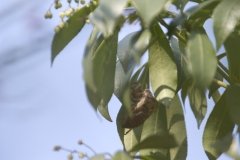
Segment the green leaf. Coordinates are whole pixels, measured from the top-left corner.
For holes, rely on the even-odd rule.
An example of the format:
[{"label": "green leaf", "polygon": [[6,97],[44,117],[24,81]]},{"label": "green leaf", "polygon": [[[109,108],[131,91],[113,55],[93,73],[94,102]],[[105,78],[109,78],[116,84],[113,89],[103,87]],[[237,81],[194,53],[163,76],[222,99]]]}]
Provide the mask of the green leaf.
[{"label": "green leaf", "polygon": [[131,149],[131,151],[137,151],[143,149],[154,149],[152,148],[159,149],[167,149],[172,148],[177,146],[177,144],[173,136],[168,134],[164,135],[154,135],[147,138],[143,140],[138,144]]},{"label": "green leaf", "polygon": [[[217,91],[220,86],[213,82],[212,83],[209,88],[209,92],[208,97],[209,99],[215,91]],[[214,78],[218,80],[223,81],[223,78],[217,71]]]},{"label": "green leaf", "polygon": [[117,129],[119,136],[120,139],[124,147],[124,132],[125,134],[124,130],[125,130],[122,126],[122,122],[126,112],[125,106],[124,108],[122,105],[118,113],[116,120]]},{"label": "green leaf", "polygon": [[138,83],[139,81],[142,85],[142,90],[146,88],[145,84],[146,85],[149,86],[149,67],[147,62],[138,80]]},{"label": "green leaf", "polygon": [[149,49],[149,65],[150,79],[153,91],[155,96],[157,100],[158,101],[166,106],[169,106],[171,100],[174,96],[177,88],[177,67],[176,67],[174,55],[167,40],[165,35],[158,24],[153,25],[152,34],[152,40],[157,39],[157,41],[152,44]]},{"label": "green leaf", "polygon": [[116,61],[117,45],[117,41],[118,37],[117,35],[111,40],[113,41],[111,53],[109,53],[107,57],[105,57],[104,69],[104,74],[102,83],[101,88],[102,86],[102,99],[99,106],[98,105],[98,109],[102,116],[108,120],[108,121],[112,122],[111,118],[108,111],[108,103],[110,100],[114,91],[114,82],[116,66]]},{"label": "green leaf", "polygon": [[[182,86],[187,79],[189,78],[189,74],[187,68],[188,63],[186,57],[185,52],[182,52],[180,49],[180,45],[184,45],[175,38],[172,37],[170,41],[171,42],[171,46],[175,57],[175,62],[176,60],[178,75],[177,73],[178,85],[177,91],[179,91],[182,87]],[[182,48],[185,46],[181,46]]]},{"label": "green leaf", "polygon": [[208,16],[210,18],[213,11],[215,7],[219,4],[219,0],[208,0],[206,1],[201,3],[195,8],[191,8],[193,9],[189,12],[190,14],[189,20],[194,21],[197,19],[202,17],[203,16]]},{"label": "green leaf", "polygon": [[226,93],[224,92],[223,94],[216,104],[211,113],[208,119],[204,130],[203,137],[203,143],[204,149],[207,155],[210,160],[215,160],[223,153],[219,151],[212,147],[212,143],[213,144],[225,136],[229,133],[233,131],[234,127],[234,123],[231,120],[231,118],[229,112],[229,107],[227,104],[226,98]]},{"label": "green leaf", "polygon": [[120,63],[121,63],[123,68],[125,72],[126,74],[127,72],[130,61],[131,62],[133,58],[133,53],[131,53],[132,49],[131,42],[133,38],[137,36],[138,38],[140,34],[140,32],[133,32],[131,33],[126,36],[119,42],[118,47],[117,56],[119,59]]},{"label": "green leaf", "polygon": [[147,63],[146,63],[143,65],[135,72],[130,81],[130,83],[133,83],[138,81],[138,78],[143,69],[146,67]]},{"label": "green leaf", "polygon": [[132,46],[131,49],[131,53],[132,53],[135,60],[137,64],[140,64],[140,60],[142,56],[147,50],[148,46],[148,45],[147,41],[148,42],[151,36],[151,32],[147,29],[145,29],[142,31],[137,35],[135,35],[130,44]]},{"label": "green leaf", "polygon": [[[168,134],[167,126],[166,111],[166,107],[163,105],[157,102],[156,108],[155,109],[152,115],[147,119],[143,125],[141,136],[141,141],[155,135],[162,136],[160,135]],[[143,156],[148,156],[155,159],[161,160],[165,160],[167,156],[168,150],[166,149],[146,149],[144,150],[140,150],[140,155]]]},{"label": "green leaf", "polygon": [[105,160],[105,155],[103,154],[98,154],[94,156],[90,158],[88,159],[90,160]]},{"label": "green leaf", "polygon": [[180,14],[180,15],[172,20],[169,25],[167,35],[168,35],[168,39],[172,38],[171,37],[174,33],[176,29],[179,25],[183,24],[186,19],[187,19],[187,15],[183,13]]},{"label": "green leaf", "polygon": [[227,52],[227,54],[229,73],[230,78],[233,82],[238,83],[240,82],[240,62],[239,64],[240,57],[239,53],[240,49],[240,44],[239,46],[240,40],[240,36],[234,33],[233,33],[229,35],[229,36],[226,40],[224,44],[224,46]]},{"label": "green leaf", "polygon": [[240,101],[239,97],[240,93],[240,85],[238,84],[231,84],[231,85],[227,87],[226,92],[227,104],[229,108],[230,114],[233,121],[234,122],[239,126],[240,126]]},{"label": "green leaf", "polygon": [[173,98],[173,99],[169,108],[166,109],[168,125],[168,129],[170,134],[174,136],[175,139],[178,146],[175,147],[170,149],[169,151],[168,158],[169,160],[173,160],[178,159],[185,160],[187,156],[187,140],[186,127],[185,123],[183,110],[178,94]]},{"label": "green leaf", "polygon": [[184,106],[185,104],[185,100],[187,96],[189,88],[193,85],[193,81],[190,77],[187,81],[186,80],[182,87],[181,93],[181,97],[183,104]]},{"label": "green leaf", "polygon": [[118,151],[117,154],[116,152],[112,159],[113,160],[133,160],[128,154],[122,151]]},{"label": "green leaf", "polygon": [[203,90],[210,85],[216,72],[217,64],[217,58],[216,58],[214,49],[211,42],[208,37],[203,27],[197,27],[193,29],[189,38],[187,46],[186,45],[187,56],[189,64],[189,71],[193,77],[197,86],[201,89]]},{"label": "green leaf", "polygon": [[[137,145],[140,141],[142,132],[142,129],[143,125],[140,126],[133,129],[126,135],[125,134],[123,138],[124,146],[125,150],[128,151],[133,157],[137,152],[138,151],[130,152],[130,151],[133,147],[133,146]],[[123,117],[127,116],[128,114],[125,107],[125,110],[124,108],[123,113],[121,117],[123,120]],[[125,133],[130,130],[128,129],[124,129],[124,133]]]},{"label": "green leaf", "polygon": [[216,142],[216,143],[213,144],[213,147],[222,152],[224,152],[229,156],[233,158],[235,159],[233,160],[240,160],[240,157],[238,153],[239,148],[237,142],[238,141],[234,138],[233,137],[231,133],[230,133],[224,137]]},{"label": "green leaf", "polygon": [[205,92],[197,87],[198,86],[192,85],[190,89],[189,87],[188,94],[189,100],[191,108],[193,112],[197,122],[198,128],[200,127],[201,123],[205,116],[207,108],[207,103],[206,99]]},{"label": "green leaf", "polygon": [[98,91],[97,90],[97,87],[94,80],[93,67],[93,63],[92,58],[97,49],[102,41],[103,41],[103,37],[101,36],[97,41],[97,37],[99,33],[99,29],[96,27],[95,26],[88,40],[85,50],[83,62],[84,78],[85,82],[89,89],[90,89],[94,92]]},{"label": "green leaf", "polygon": [[95,9],[95,7],[91,2],[88,9],[85,5],[85,7],[81,8],[81,10],[75,12],[73,16],[70,17],[67,21],[67,27],[61,28],[59,32],[55,33],[52,43],[51,52],[51,63],[53,63],[53,62],[56,57],[64,48],[81,30],[85,24],[85,19],[88,14],[93,10]]},{"label": "green leaf", "polygon": [[90,21],[99,28],[102,32],[104,36],[104,37],[108,37],[112,35],[113,34],[118,22],[118,20],[127,4],[127,0],[114,0],[116,1],[108,0],[101,0],[99,6],[89,17]]},{"label": "green leaf", "polygon": [[85,84],[85,87],[88,99],[91,104],[95,110],[96,110],[100,102],[102,97],[101,93],[97,92],[93,92],[88,86],[88,85]]},{"label": "green leaf", "polygon": [[128,70],[126,74],[125,73],[123,68],[119,60],[116,65],[115,78],[114,89],[114,93],[118,99],[122,102],[123,102],[123,96],[124,92],[128,86],[128,83],[132,74],[133,70],[135,66],[135,63],[130,63],[129,67],[128,65]]},{"label": "green leaf", "polygon": [[[116,32],[113,36],[108,39],[104,39],[101,35],[94,44],[95,45],[90,45],[90,49],[88,45],[87,46],[83,62],[84,66],[84,78],[85,82],[88,87],[88,89],[92,90],[91,93],[98,94],[101,98],[102,99],[100,105],[100,113],[103,113],[103,116],[107,119],[111,121],[111,119],[109,116],[107,106],[108,103],[111,98],[112,94],[114,90],[114,81],[115,73],[116,59],[118,35]],[[96,97],[89,98],[91,97],[88,97],[90,101]],[[89,41],[91,41],[92,37],[91,36]],[[95,104],[94,107],[96,107]]]},{"label": "green leaf", "polygon": [[163,9],[167,0],[156,0],[146,1],[136,0],[132,0],[132,3],[136,10],[139,14],[144,23],[144,26],[148,28],[151,24],[156,15],[159,14]]},{"label": "green leaf", "polygon": [[223,0],[215,9],[213,13],[212,20],[213,18],[213,26],[214,32],[216,39],[216,49],[218,50],[233,30],[237,24],[240,19],[240,1],[238,0]]}]

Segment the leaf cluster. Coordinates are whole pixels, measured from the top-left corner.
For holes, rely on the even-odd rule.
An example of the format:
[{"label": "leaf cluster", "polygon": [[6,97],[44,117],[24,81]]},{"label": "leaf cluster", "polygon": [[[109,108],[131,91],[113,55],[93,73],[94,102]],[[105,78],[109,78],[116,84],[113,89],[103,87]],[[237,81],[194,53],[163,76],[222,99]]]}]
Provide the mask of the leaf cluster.
[{"label": "leaf cluster", "polygon": [[[87,96],[94,109],[98,110],[107,120],[112,121],[108,111],[108,104],[113,94],[117,97],[122,104],[117,117],[117,126],[119,135],[125,149],[133,156],[138,152],[143,159],[162,159],[166,160],[179,159],[186,159],[187,153],[187,138],[183,108],[177,93],[181,93],[183,105],[187,96],[196,120],[198,128],[205,117],[208,105],[206,95],[208,90],[208,98],[213,98],[215,105],[207,121],[203,136],[203,147],[209,159],[217,159],[223,152],[230,153],[229,147],[222,149],[219,145],[224,140],[232,143],[232,138],[226,138],[233,130],[235,125],[240,126],[240,76],[240,53],[240,36],[239,32],[240,10],[240,0],[190,0],[198,4],[186,10],[184,9],[189,0],[177,0],[173,1],[163,0],[140,1],[136,0],[101,0],[95,8],[91,3],[74,14],[68,21],[69,27],[63,29],[55,34],[52,45],[52,62],[60,52],[81,30],[85,23],[76,19],[88,16],[94,28],[86,45],[83,57],[84,78]],[[130,85],[136,81],[151,87],[157,102],[157,106],[152,116],[148,118],[144,124],[132,130],[129,134],[125,135],[126,129],[122,128],[121,121],[126,115],[131,114]],[[141,30],[129,34],[119,41],[118,35],[124,23],[132,24],[138,22],[141,26]],[[203,26],[207,19],[212,19],[214,35],[216,39],[216,46],[215,48]],[[144,53],[148,54],[148,60],[144,65],[139,66],[141,58]],[[179,12],[174,13],[167,10],[170,4],[175,5]],[[218,50],[222,45],[226,49],[225,53],[217,55]],[[222,65],[221,58],[227,59],[228,65]],[[222,95],[218,92],[219,87],[225,88]],[[170,24],[165,23],[166,18],[171,18]],[[167,28],[167,33],[163,33],[163,28]]]}]

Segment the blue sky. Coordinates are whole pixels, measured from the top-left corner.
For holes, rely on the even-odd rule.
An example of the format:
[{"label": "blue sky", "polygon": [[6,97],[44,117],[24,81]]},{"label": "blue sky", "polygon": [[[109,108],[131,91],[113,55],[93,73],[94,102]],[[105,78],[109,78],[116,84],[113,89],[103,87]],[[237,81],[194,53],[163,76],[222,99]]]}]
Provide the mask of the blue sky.
[{"label": "blue sky", "polygon": [[[50,5],[51,2],[46,0],[39,1],[21,0],[10,0],[1,2],[2,10],[0,13],[1,20],[0,31],[0,41],[1,45],[0,52],[0,133],[0,159],[3,160],[66,160],[68,153],[63,151],[57,152],[53,152],[53,146],[59,145],[69,149],[77,150],[86,153],[90,156],[94,154],[84,147],[77,144],[80,139],[90,146],[98,153],[108,152],[113,155],[117,150],[122,150],[122,145],[118,136],[116,125],[116,116],[121,105],[115,96],[113,96],[109,105],[110,114],[113,120],[113,123],[108,122],[92,109],[86,97],[82,75],[82,61],[84,46],[92,28],[90,24],[85,26],[82,31],[61,53],[55,60],[54,64],[51,68],[50,59],[51,42],[54,34],[54,28],[60,21],[58,14],[63,8],[57,11],[52,9],[54,18],[50,20],[44,20],[44,15]],[[197,125],[188,103],[186,103],[186,117],[189,147],[188,160],[196,159],[203,160],[207,160],[201,144],[201,138],[206,119],[203,122],[199,131]],[[136,25],[122,29],[118,39],[120,40],[127,34],[140,28]],[[208,115],[212,108],[213,102],[209,100]],[[210,20],[206,25],[207,29],[212,26]],[[219,160],[228,160],[227,156],[222,156]],[[142,61],[146,61],[147,55],[145,55]],[[66,6],[66,4],[63,0],[62,3]]]}]

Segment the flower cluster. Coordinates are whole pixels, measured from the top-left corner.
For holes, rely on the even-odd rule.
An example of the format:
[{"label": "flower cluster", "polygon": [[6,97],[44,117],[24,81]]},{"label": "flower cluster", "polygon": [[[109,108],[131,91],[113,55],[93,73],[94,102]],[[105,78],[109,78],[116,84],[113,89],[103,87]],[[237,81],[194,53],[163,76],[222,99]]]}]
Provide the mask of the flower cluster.
[{"label": "flower cluster", "polygon": [[[74,0],[77,5],[76,8],[73,8],[71,5],[72,0],[67,0],[68,5],[65,10],[60,12],[59,15],[59,16],[61,19],[60,23],[54,28],[55,33],[56,32],[59,32],[61,28],[67,27],[68,25],[66,21],[64,21],[65,16],[66,18],[70,18],[76,11],[81,10],[80,4],[83,5],[86,3],[85,0]],[[54,4],[55,9],[58,9],[62,7],[62,3],[58,0],[54,0],[54,1],[49,8],[46,13],[45,16],[46,19],[50,19],[54,16],[53,15],[51,11],[51,8]],[[94,5],[97,5],[97,1],[92,1]],[[87,18],[86,23],[89,23],[89,21]],[[90,4],[86,4],[86,6],[88,5]]]}]

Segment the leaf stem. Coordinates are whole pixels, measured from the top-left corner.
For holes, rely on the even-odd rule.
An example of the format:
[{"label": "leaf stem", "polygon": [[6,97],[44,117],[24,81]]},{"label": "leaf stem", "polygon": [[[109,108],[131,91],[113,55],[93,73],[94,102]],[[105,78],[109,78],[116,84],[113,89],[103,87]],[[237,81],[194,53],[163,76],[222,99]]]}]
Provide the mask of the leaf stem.
[{"label": "leaf stem", "polygon": [[229,70],[219,61],[218,60],[218,64],[229,76]]},{"label": "leaf stem", "polygon": [[230,84],[231,81],[228,75],[224,72],[218,67],[217,66],[217,71],[230,85],[231,83]]},{"label": "leaf stem", "polygon": [[215,79],[213,79],[213,82],[222,87],[227,88],[228,85],[225,83],[219,80]]},{"label": "leaf stem", "polygon": [[81,144],[83,145],[89,149],[96,155],[97,153],[89,146],[84,143]]}]

